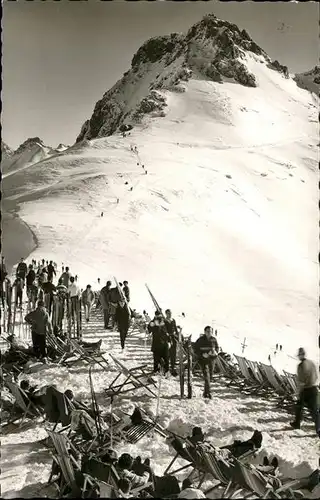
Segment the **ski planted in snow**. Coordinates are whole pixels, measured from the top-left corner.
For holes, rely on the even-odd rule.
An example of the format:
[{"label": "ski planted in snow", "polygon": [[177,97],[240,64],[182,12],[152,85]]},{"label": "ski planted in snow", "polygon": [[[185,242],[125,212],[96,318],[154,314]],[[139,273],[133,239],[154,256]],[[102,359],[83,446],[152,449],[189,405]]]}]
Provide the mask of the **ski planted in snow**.
[{"label": "ski planted in snow", "polygon": [[192,351],[191,340],[191,336],[189,336],[187,342],[187,385],[188,399],[192,398],[193,387],[192,368]]},{"label": "ski planted in snow", "polygon": [[122,289],[121,288],[115,276],[114,278],[115,282],[120,296],[122,301],[126,302],[125,303],[130,316],[131,318],[131,311],[127,300]]},{"label": "ski planted in snow", "polygon": [[182,331],[181,327],[179,327],[178,330],[178,347],[179,367],[179,371],[180,391],[180,398],[184,398],[184,371],[183,352]]}]

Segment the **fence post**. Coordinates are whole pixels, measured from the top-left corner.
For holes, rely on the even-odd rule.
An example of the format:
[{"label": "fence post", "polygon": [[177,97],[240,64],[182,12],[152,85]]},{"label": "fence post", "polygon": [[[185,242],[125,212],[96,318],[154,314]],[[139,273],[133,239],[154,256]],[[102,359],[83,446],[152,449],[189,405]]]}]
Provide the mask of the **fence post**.
[{"label": "fence post", "polygon": [[192,354],[191,337],[188,338],[187,347],[187,377],[188,399],[192,399]]}]

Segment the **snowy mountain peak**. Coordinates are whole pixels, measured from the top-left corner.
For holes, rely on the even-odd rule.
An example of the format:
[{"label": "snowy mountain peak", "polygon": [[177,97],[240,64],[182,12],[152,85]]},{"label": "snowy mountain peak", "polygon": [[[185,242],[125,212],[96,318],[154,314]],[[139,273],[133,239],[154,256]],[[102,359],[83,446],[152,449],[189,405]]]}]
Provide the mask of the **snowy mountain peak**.
[{"label": "snowy mountain peak", "polygon": [[5,160],[9,158],[14,154],[14,150],[11,148],[5,143],[1,140],[1,156],[2,160]]},{"label": "snowy mountain peak", "polygon": [[32,137],[34,138],[29,138],[21,144],[15,152],[15,154],[19,154],[23,152],[23,151],[27,151],[31,149],[35,146],[41,146],[45,147],[45,145],[42,140],[38,137]]},{"label": "snowy mountain peak", "polygon": [[247,59],[255,58],[272,70],[278,71],[282,76],[288,77],[288,68],[277,61],[272,61],[261,47],[256,44],[245,30],[241,30],[235,24],[219,19],[211,13],[197,23],[185,34],[174,33],[149,39],[141,46],[133,57],[130,70],[97,102],[92,117],[84,123],[76,142],[112,135],[117,131],[125,131],[140,123],[147,117],[158,118],[166,115],[168,92],[184,92],[188,90],[188,83],[190,79],[223,83],[227,81],[250,87],[258,87],[256,75],[248,68]]},{"label": "snowy mountain peak", "polygon": [[318,96],[320,89],[320,66],[315,66],[312,70],[298,74],[295,75],[294,80],[296,81],[297,85],[303,89],[308,90],[317,94]]}]

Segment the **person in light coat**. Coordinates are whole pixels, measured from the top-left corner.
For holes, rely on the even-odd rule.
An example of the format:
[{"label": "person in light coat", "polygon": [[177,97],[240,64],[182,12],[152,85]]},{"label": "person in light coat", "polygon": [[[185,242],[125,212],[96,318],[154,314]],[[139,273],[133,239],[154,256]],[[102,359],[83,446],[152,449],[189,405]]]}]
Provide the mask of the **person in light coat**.
[{"label": "person in light coat", "polygon": [[86,289],[82,292],[82,305],[83,303],[85,313],[86,321],[89,322],[91,309],[95,301],[95,295],[93,291],[92,290],[91,285],[87,285]]},{"label": "person in light coat", "polygon": [[71,318],[74,323],[75,321],[75,316],[76,318],[78,313],[79,307],[79,301],[81,294],[80,287],[76,284],[74,276],[70,278],[70,283],[68,288],[68,292],[70,297],[71,305]]}]

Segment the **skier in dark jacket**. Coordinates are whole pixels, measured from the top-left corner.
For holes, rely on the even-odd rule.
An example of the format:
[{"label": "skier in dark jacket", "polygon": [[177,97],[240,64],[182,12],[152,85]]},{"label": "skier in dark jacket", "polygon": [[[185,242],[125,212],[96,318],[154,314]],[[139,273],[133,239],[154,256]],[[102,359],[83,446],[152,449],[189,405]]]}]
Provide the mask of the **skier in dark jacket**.
[{"label": "skier in dark jacket", "polygon": [[53,276],[56,276],[56,272],[55,268],[53,264],[53,261],[50,261],[49,265],[47,266],[48,276],[48,281],[51,281],[53,278]]},{"label": "skier in dark jacket", "polygon": [[107,280],[106,286],[101,289],[99,297],[99,301],[101,306],[103,310],[104,318],[104,328],[108,330],[110,317],[109,308],[110,298],[111,282]]},{"label": "skier in dark jacket", "polygon": [[20,262],[17,267],[16,272],[16,277],[20,277],[24,280],[27,274],[28,270],[27,264],[25,263],[23,258],[21,258]]},{"label": "skier in dark jacket", "polygon": [[213,372],[213,362],[216,357],[218,353],[219,346],[216,338],[212,335],[213,331],[210,326],[206,326],[204,330],[204,334],[199,337],[194,346],[196,354],[199,360],[200,365],[202,369],[204,380],[204,397],[211,399],[210,382],[212,378]]},{"label": "skier in dark jacket", "polygon": [[28,268],[29,269],[26,279],[27,294],[29,297],[30,293],[30,288],[34,283],[36,278],[36,274],[33,268],[32,264],[30,264]]},{"label": "skier in dark jacket", "polygon": [[124,281],[123,284],[123,290],[122,290],[126,299],[129,304],[130,301],[130,290],[128,286],[128,281]]},{"label": "skier in dark jacket", "polygon": [[178,339],[178,332],[176,322],[174,318],[172,318],[172,313],[170,309],[167,309],[165,312],[166,316],[165,321],[167,332],[170,338],[170,346],[169,350],[170,366],[171,375],[176,376],[177,372],[175,368],[176,362],[176,358]]},{"label": "skier in dark jacket", "polygon": [[15,305],[21,308],[22,306],[23,291],[24,285],[24,280],[23,278],[18,276],[14,282],[13,284],[13,288],[15,288]]},{"label": "skier in dark jacket", "polygon": [[128,308],[125,302],[121,300],[118,304],[116,311],[115,318],[115,319],[120,335],[121,348],[123,350],[125,346],[125,342],[130,324],[130,314],[128,310]]},{"label": "skier in dark jacket", "polygon": [[51,322],[48,314],[44,306],[44,301],[38,301],[37,308],[33,311],[26,315],[25,320],[27,323],[31,325],[31,329],[33,346],[35,353],[36,357],[40,359],[46,357],[46,336],[47,332],[52,334],[53,332]]},{"label": "skier in dark jacket", "polygon": [[167,332],[165,321],[160,311],[156,311],[154,319],[149,323],[148,328],[149,333],[152,333],[152,340],[151,351],[153,352],[154,366],[154,372],[159,372],[162,363],[165,375],[169,370],[169,348],[170,338]]},{"label": "skier in dark jacket", "polygon": [[53,277],[49,278],[48,276],[48,281],[44,283],[43,283],[41,287],[44,293],[44,298],[45,306],[50,316],[51,314],[54,295],[56,291],[56,287],[52,282]]}]

